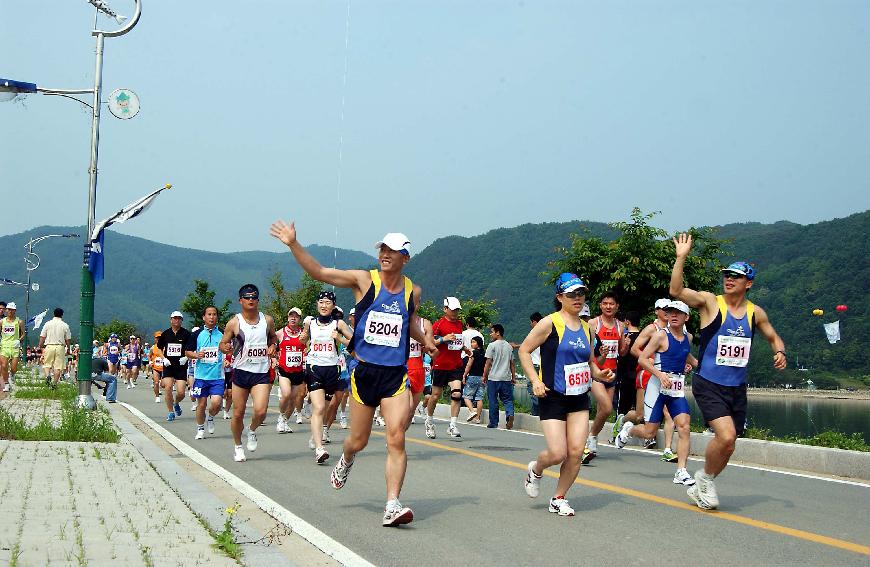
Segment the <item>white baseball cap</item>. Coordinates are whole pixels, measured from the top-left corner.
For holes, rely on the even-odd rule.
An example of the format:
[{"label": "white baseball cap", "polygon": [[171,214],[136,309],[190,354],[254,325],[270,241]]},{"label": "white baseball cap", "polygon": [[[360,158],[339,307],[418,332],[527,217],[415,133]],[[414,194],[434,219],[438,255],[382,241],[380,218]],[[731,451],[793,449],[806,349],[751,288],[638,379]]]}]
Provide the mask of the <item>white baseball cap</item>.
[{"label": "white baseball cap", "polygon": [[176,310],[171,313],[170,318],[179,317],[183,319],[184,317],[182,313],[180,311]]},{"label": "white baseball cap", "polygon": [[443,303],[444,307],[446,307],[452,310],[460,309],[462,308],[459,300],[455,297],[450,296],[445,298]]},{"label": "white baseball cap", "polygon": [[392,250],[403,253],[410,257],[410,241],[407,236],[401,233],[388,233],[379,241],[375,244],[375,248],[380,249],[381,245],[385,245]]},{"label": "white baseball cap", "polygon": [[681,301],[676,300],[674,301],[670,301],[668,305],[664,308],[667,310],[670,309],[677,310],[687,315],[691,314],[690,313],[690,309],[685,303]]},{"label": "white baseball cap", "polygon": [[654,305],[655,309],[663,309],[667,307],[671,302],[671,300],[666,298],[662,298],[657,300],[656,300]]},{"label": "white baseball cap", "polygon": [[6,306],[7,309],[10,309],[17,310],[17,307],[15,302],[9,302]]},{"label": "white baseball cap", "polygon": [[590,309],[588,303],[584,303],[584,305],[579,314],[580,317],[587,316],[591,316]]},{"label": "white baseball cap", "polygon": [[288,312],[288,318],[290,314],[291,313],[295,313],[299,316],[301,317],[302,316],[302,312],[300,308],[298,307],[292,307]]},{"label": "white baseball cap", "polygon": [[355,308],[351,308],[349,312],[349,315],[355,315]]}]

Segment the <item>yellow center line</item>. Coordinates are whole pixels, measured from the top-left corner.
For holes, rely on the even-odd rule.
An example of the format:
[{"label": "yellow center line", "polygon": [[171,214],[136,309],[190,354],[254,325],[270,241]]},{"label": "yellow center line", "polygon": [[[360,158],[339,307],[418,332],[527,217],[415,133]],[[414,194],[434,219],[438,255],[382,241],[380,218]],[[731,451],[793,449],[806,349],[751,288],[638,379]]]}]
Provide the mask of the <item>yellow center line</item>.
[{"label": "yellow center line", "polygon": [[[703,514],[708,516],[749,526],[861,554],[870,555],[870,546],[863,545],[822,535],[726,512],[702,510],[695,505],[607,483],[578,478],[574,482],[581,485],[657,503],[679,509]],[[406,437],[407,442],[443,450],[526,471],[528,465],[494,456],[488,455],[465,449],[425,440]],[[546,469],[543,474],[558,479],[559,473]],[[385,434],[378,432],[372,432],[381,435]]]}]

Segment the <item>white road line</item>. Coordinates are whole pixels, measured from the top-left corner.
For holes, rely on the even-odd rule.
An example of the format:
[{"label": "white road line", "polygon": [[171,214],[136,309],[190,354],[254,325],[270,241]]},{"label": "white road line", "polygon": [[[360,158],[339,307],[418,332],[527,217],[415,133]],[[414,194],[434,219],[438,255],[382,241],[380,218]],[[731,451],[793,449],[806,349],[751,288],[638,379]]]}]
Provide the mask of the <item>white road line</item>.
[{"label": "white road line", "polygon": [[[769,468],[761,466],[733,463],[729,463],[728,467],[742,468],[779,474],[848,485],[866,488],[870,489],[870,484],[837,478],[826,477]],[[661,453],[657,451],[635,447],[626,447],[621,451],[628,451],[635,452],[649,456],[660,458]],[[542,433],[519,430],[510,430],[498,429],[505,432],[539,437],[543,437]],[[606,448],[610,450],[619,451],[616,447],[602,443],[600,443],[598,448]],[[690,456],[688,460],[699,462],[704,462],[704,458]],[[467,423],[462,426],[475,427],[481,427],[486,428],[486,426],[481,424],[473,424]],[[435,421],[449,422],[448,418],[433,417]]]},{"label": "white road line", "polygon": [[120,404],[145,423],[186,456],[204,468],[222,479],[243,495],[252,501],[265,512],[291,528],[294,532],[343,565],[350,567],[374,567],[374,565],[288,510],[252,486],[206,457],[155,422],[136,408],[124,402]]}]

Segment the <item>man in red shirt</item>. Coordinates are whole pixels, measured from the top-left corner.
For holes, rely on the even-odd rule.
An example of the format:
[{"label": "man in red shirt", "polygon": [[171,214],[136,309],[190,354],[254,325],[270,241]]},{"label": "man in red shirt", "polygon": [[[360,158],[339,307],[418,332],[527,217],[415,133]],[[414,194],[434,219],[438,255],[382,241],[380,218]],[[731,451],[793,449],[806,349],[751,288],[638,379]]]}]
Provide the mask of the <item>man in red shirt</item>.
[{"label": "man in red shirt", "polygon": [[437,403],[445,387],[450,387],[451,411],[451,420],[447,432],[450,437],[459,438],[461,436],[456,425],[456,421],[461,407],[463,363],[461,356],[464,344],[462,335],[463,325],[459,318],[461,307],[459,300],[455,297],[446,297],[443,303],[444,316],[433,324],[432,329],[435,344],[439,350],[438,356],[433,360],[432,373],[432,394],[429,398],[425,428],[426,436],[431,439],[436,438],[436,433],[432,418]]}]

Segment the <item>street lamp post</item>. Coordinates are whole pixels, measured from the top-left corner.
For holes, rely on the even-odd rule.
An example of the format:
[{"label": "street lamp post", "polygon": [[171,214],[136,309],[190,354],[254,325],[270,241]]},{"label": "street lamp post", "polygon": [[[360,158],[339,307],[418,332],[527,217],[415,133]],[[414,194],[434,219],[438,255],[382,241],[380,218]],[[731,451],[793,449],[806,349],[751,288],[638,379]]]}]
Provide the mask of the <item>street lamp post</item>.
[{"label": "street lamp post", "polygon": [[[49,238],[59,237],[64,238],[79,238],[80,234],[50,234],[35,238],[31,238],[29,242],[25,245],[27,252],[25,258],[25,266],[27,273],[27,281],[25,295],[25,327],[29,321],[29,304],[31,288],[32,288],[31,275],[40,265],[41,261],[40,257],[33,251],[34,246],[40,242]],[[29,347],[29,334],[25,328],[25,339],[24,352]]]}]

